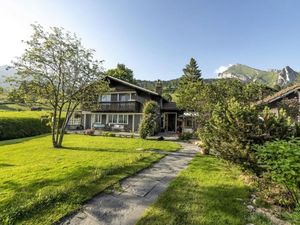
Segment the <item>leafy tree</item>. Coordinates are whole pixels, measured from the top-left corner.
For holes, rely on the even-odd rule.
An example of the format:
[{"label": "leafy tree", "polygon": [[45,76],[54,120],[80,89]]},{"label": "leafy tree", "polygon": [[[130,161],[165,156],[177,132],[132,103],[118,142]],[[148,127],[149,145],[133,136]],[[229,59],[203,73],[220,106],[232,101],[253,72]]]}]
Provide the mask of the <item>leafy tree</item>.
[{"label": "leafy tree", "polygon": [[126,81],[132,83],[134,83],[134,80],[133,71],[125,66],[124,64],[117,64],[117,67],[114,69],[109,69],[106,73],[107,75]]},{"label": "leafy tree", "polygon": [[143,116],[142,120],[140,124],[139,131],[140,137],[144,139],[148,136],[150,136],[154,135],[157,130],[159,123],[158,125],[159,115],[159,108],[158,104],[154,101],[149,101],[144,104],[143,112]]},{"label": "leafy tree", "polygon": [[8,94],[8,100],[15,103],[19,103],[23,104],[25,103],[29,105],[30,105],[33,103],[35,103],[37,98],[36,93],[30,91],[31,88],[30,87],[34,85],[35,85],[34,81],[28,81],[24,80],[19,82],[19,86],[12,89]]},{"label": "leafy tree", "polygon": [[227,107],[225,108],[220,104],[218,104],[213,111],[211,117],[199,133],[205,148],[216,152],[224,158],[233,162],[240,163],[248,168],[257,169],[255,150],[253,148],[252,144],[262,144],[268,141],[278,139],[285,139],[291,136],[293,131],[290,126],[292,121],[288,118],[283,110],[280,112],[278,117],[267,108],[265,108],[263,112],[259,112],[254,106],[248,105],[244,105],[232,98],[228,103]]},{"label": "leafy tree", "polygon": [[[27,46],[23,55],[14,62],[14,65],[17,70],[17,75],[11,80],[20,83],[26,81],[31,83],[27,87],[27,91],[37,97],[36,101],[42,104],[46,105],[52,109],[52,139],[53,147],[58,148],[62,147],[63,139],[67,125],[73,113],[83,100],[88,97],[107,89],[106,83],[100,79],[103,77],[101,62],[93,59],[93,50],[84,48],[81,43],[80,39],[76,35],[66,31],[62,28],[53,27],[49,31],[45,31],[41,25],[36,24],[32,25],[33,33],[30,40],[24,42]],[[59,124],[63,120],[62,125]]]},{"label": "leafy tree", "polygon": [[300,144],[300,139],[292,139],[288,141],[284,140],[277,140],[272,142],[268,142],[263,145],[256,145],[258,157],[259,161],[264,169],[266,169],[273,181],[277,183],[282,184],[287,190],[291,196],[294,202],[295,206],[300,207]]},{"label": "leafy tree", "polygon": [[172,97],[168,92],[164,92],[162,95],[162,97],[168,101],[172,101]]},{"label": "leafy tree", "polygon": [[179,107],[186,110],[197,112],[197,120],[200,125],[205,125],[209,120],[213,112],[217,105],[219,105],[223,108],[226,109],[229,101],[234,98],[237,101],[243,105],[249,105],[259,100],[266,95],[270,91],[266,87],[258,83],[251,83],[245,84],[238,80],[234,79],[220,79],[210,83],[198,82],[189,82],[179,86],[176,92],[176,102]]}]

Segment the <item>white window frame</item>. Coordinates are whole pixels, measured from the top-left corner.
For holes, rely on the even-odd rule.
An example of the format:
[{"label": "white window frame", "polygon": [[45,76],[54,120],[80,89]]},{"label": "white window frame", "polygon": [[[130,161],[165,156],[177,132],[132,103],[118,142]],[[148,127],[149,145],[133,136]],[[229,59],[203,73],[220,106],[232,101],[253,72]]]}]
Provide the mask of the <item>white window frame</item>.
[{"label": "white window frame", "polygon": [[[128,124],[128,114],[118,114],[114,113],[115,114],[107,114],[107,123],[110,124]],[[120,122],[120,116],[122,115],[123,116],[123,120],[124,121]],[[115,118],[116,116],[116,121],[114,120]],[[110,120],[111,119],[113,120]]]},{"label": "white window frame", "polygon": [[111,102],[111,94],[102,94],[104,95],[100,95],[100,102]]},{"label": "white window frame", "polygon": [[[131,101],[131,93],[118,93],[118,101],[120,102],[124,102]],[[128,95],[129,96],[128,100],[122,101],[121,99],[121,95]]]},{"label": "white window frame", "polygon": [[[125,101],[121,101],[120,96],[122,94],[129,94],[129,100],[127,101],[133,101],[137,100],[132,98],[132,97],[135,93],[137,99],[137,93],[135,92],[131,92],[131,91],[129,92],[114,92],[100,95],[99,98],[99,102],[111,102],[111,95],[113,94],[117,94],[117,101],[119,102],[123,102]],[[107,98],[102,98],[105,96]]]}]

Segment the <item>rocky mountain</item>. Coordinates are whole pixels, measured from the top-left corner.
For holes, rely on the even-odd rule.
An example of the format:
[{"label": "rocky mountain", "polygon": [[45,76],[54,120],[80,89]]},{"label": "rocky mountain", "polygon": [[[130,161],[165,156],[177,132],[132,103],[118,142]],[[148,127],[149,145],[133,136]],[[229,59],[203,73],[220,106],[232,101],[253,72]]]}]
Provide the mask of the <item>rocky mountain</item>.
[{"label": "rocky mountain", "polygon": [[287,66],[280,70],[274,69],[266,71],[253,68],[245,65],[240,64],[231,65],[228,69],[223,72],[218,74],[218,78],[233,78],[238,79],[244,82],[252,82],[256,81],[271,87],[273,87],[277,85],[281,86],[285,86],[296,81],[300,79],[300,74],[292,69],[288,66]]}]

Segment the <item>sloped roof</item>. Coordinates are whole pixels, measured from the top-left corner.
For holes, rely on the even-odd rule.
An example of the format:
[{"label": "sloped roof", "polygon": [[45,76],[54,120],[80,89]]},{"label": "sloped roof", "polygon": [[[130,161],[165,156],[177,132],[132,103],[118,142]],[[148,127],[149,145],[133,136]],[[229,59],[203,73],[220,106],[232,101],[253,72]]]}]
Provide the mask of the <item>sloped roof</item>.
[{"label": "sloped roof", "polygon": [[257,102],[256,101],[256,105],[259,105],[271,103],[279,99],[283,98],[296,91],[300,91],[300,84],[296,84],[291,86],[290,86],[283,89],[279,91],[272,95],[268,96],[265,98]]},{"label": "sloped roof", "polygon": [[110,76],[105,76],[110,79],[121,83],[125,85],[129,86],[133,88],[138,89],[145,92],[149,93],[153,95],[160,96],[159,94],[155,92],[144,88],[133,84],[123,80]]},{"label": "sloped roof", "polygon": [[166,102],[164,103],[163,104],[162,109],[165,110],[178,110],[178,109],[175,102]]}]

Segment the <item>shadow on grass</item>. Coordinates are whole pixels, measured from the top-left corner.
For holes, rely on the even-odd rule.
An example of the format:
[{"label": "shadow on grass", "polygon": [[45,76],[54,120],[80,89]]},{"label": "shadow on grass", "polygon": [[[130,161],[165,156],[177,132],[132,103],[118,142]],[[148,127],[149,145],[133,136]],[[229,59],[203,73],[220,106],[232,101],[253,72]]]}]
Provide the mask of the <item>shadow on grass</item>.
[{"label": "shadow on grass", "polygon": [[43,137],[45,137],[49,135],[49,133],[47,134],[43,134],[30,137],[20,138],[17,139],[3,140],[0,141],[0,146],[2,146],[14,144],[24,143],[28,141],[29,141]]},{"label": "shadow on grass", "polygon": [[[43,179],[32,183],[28,185],[23,185],[19,183],[8,182],[1,189],[9,188],[14,190],[14,195],[6,201],[1,202],[0,207],[0,211],[5,213],[0,215],[0,224],[4,221],[8,221],[12,224],[29,220],[33,217],[41,217],[46,214],[51,210],[54,210],[56,206],[66,204],[71,208],[76,209],[82,204],[96,195],[100,192],[124,178],[141,170],[147,167],[159,159],[158,158],[152,157],[144,157],[131,164],[101,169],[93,166],[83,166],[68,174],[64,177],[59,179]],[[37,191],[42,190],[48,187],[49,192],[39,195]],[[71,212],[69,211],[64,211],[63,214],[59,214],[60,218]],[[50,222],[44,223],[45,224],[50,224]],[[56,221],[51,221],[52,223]]]},{"label": "shadow on grass", "polygon": [[6,167],[10,167],[15,166],[14,164],[2,163],[0,163],[0,168]]},{"label": "shadow on grass", "polygon": [[93,151],[102,152],[119,153],[139,153],[147,151],[149,149],[137,150],[121,150],[122,146],[120,146],[120,149],[109,148],[105,147],[106,148],[96,147],[69,147],[65,146],[61,148],[67,150],[84,151]]},{"label": "shadow on grass", "polygon": [[138,225],[155,224],[173,224],[179,225],[183,224],[198,225],[204,224],[207,225],[226,225],[224,224],[238,225],[247,223],[247,211],[241,199],[246,199],[249,194],[249,189],[246,187],[241,187],[228,185],[204,186],[199,185],[194,179],[187,179],[183,177],[177,177],[175,181],[170,186],[159,198],[157,202],[153,205],[153,209],[146,214],[139,222]]}]

